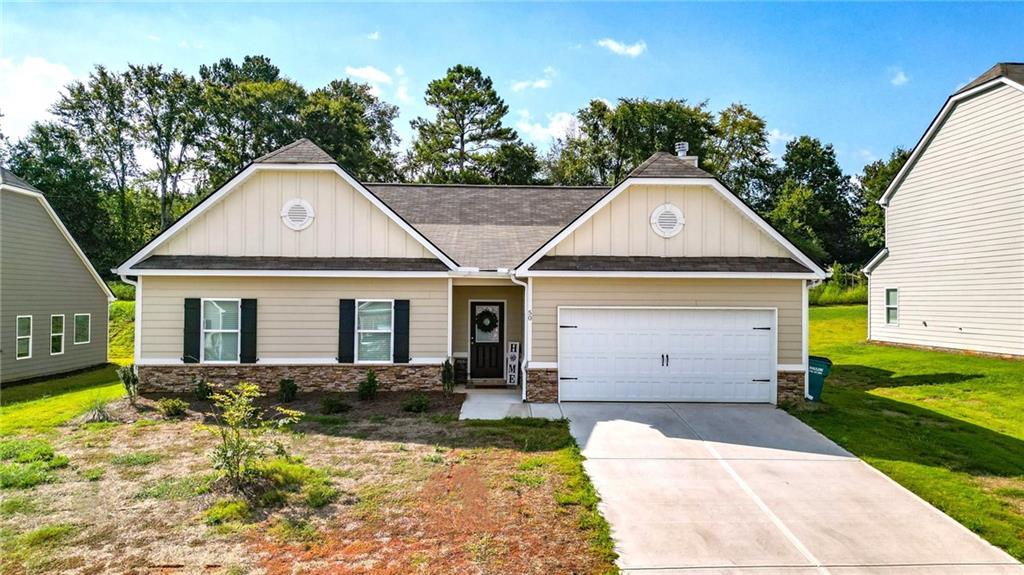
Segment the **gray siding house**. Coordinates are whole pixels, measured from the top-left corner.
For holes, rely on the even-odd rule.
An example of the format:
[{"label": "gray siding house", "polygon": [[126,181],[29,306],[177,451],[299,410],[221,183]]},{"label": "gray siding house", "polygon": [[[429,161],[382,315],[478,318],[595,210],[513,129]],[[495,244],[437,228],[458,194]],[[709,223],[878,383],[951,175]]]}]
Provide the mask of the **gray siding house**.
[{"label": "gray siding house", "polygon": [[875,341],[962,350],[1024,357],[1024,64],[1000,63],[951,95],[879,202],[886,211],[886,247],[864,268],[869,280],[869,339]]},{"label": "gray siding house", "polygon": [[107,334],[108,306],[114,297],[69,233],[41,192],[0,166],[0,384],[76,370],[105,363],[107,359]]}]

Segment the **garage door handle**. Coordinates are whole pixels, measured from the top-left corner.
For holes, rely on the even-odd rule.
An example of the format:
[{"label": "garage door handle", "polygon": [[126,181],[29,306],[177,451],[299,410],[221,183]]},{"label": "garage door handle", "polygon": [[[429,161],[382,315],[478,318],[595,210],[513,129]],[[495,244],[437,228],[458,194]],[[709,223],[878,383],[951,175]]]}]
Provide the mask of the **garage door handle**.
[{"label": "garage door handle", "polygon": [[667,353],[665,356],[665,365],[668,366],[670,362],[670,357]]},{"label": "garage door handle", "polygon": [[754,379],[751,381],[756,382],[770,382],[770,379]]},{"label": "garage door handle", "polygon": [[559,328],[565,329],[568,328],[576,328],[579,326],[575,325],[559,325]]},{"label": "garage door handle", "polygon": [[771,329],[771,327],[755,327],[752,329],[757,330],[761,330],[770,331]]},{"label": "garage door handle", "polygon": [[666,364],[666,358],[665,354],[661,354],[661,366],[663,366],[663,368]]},{"label": "garage door handle", "polygon": [[559,380],[578,380],[578,378],[574,377],[559,377]]}]

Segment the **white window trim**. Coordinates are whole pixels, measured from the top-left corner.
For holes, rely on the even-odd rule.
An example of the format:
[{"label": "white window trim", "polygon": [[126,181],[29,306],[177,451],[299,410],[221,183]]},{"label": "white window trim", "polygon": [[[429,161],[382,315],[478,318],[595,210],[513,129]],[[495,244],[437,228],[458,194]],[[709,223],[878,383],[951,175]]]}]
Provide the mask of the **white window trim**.
[{"label": "white window trim", "polygon": [[[74,314],[73,331],[73,345],[83,345],[91,343],[91,313],[84,313],[82,314]],[[84,317],[88,318],[88,325],[86,331],[86,340],[81,342],[77,341],[77,318]]]},{"label": "white window trim", "polygon": [[[899,306],[900,300],[899,287],[888,287],[883,290],[884,316],[884,321],[885,325],[899,327],[900,315]],[[896,299],[896,305],[889,305],[887,295],[889,291],[895,291]],[[889,322],[888,313],[890,309],[895,309],[897,313],[897,317],[895,322]]]},{"label": "white window trim", "polygon": [[[241,298],[221,297],[214,297],[212,298],[202,298],[200,304],[200,364],[223,365],[240,364],[241,338],[242,325],[241,308]],[[237,329],[213,329],[207,330],[205,327],[205,304],[207,301],[216,302],[221,302],[228,301],[237,302],[239,311],[239,321]],[[205,358],[205,335],[208,333],[238,333],[238,339],[237,352],[235,360],[213,360],[207,361]]]},{"label": "white window trim", "polygon": [[[381,365],[388,365],[394,363],[394,299],[358,299],[355,301],[354,336],[354,358],[356,364]],[[359,308],[362,303],[378,303],[384,302],[391,304],[391,324],[389,330],[366,330],[360,329],[359,318]],[[359,334],[362,333],[390,333],[390,338],[389,359],[384,361],[376,360],[359,360]]]},{"label": "white window trim", "polygon": [[[65,314],[52,314],[50,317],[50,335],[48,345],[51,356],[63,355],[65,351],[65,339],[66,329]],[[60,316],[61,320],[61,332],[56,334],[53,330],[53,319]],[[59,335],[60,337],[61,346],[59,352],[53,352],[53,338]]]},{"label": "white window trim", "polygon": [[[15,351],[16,361],[19,360],[29,359],[32,357],[33,345],[33,316],[29,315],[24,315],[22,316],[16,316],[16,338]],[[19,357],[17,353],[17,344],[19,340],[27,338],[29,343],[28,350],[28,355]],[[18,332],[18,323],[20,319],[29,319],[29,330],[27,336],[21,336]]]}]

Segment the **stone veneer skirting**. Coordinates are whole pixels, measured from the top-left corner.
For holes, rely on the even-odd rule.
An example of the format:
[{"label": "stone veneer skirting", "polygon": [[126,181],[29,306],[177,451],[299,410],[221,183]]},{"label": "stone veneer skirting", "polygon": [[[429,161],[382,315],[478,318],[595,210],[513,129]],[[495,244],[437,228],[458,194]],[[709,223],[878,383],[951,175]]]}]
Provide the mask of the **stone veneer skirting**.
[{"label": "stone veneer skirting", "polygon": [[232,385],[242,381],[257,383],[265,392],[277,392],[280,379],[294,379],[300,392],[318,391],[343,392],[356,391],[359,382],[364,379],[368,370],[372,370],[376,373],[381,391],[441,391],[441,366],[405,364],[385,365],[330,364],[322,365],[270,365],[248,364],[214,365],[184,364],[184,365],[138,366],[141,391],[146,392],[191,392],[194,378],[203,377],[212,382],[224,385]]},{"label": "stone veneer skirting", "polygon": [[[527,369],[527,402],[558,402],[558,369]],[[778,387],[778,403],[804,401],[804,372],[787,372],[779,371],[777,375]]]}]

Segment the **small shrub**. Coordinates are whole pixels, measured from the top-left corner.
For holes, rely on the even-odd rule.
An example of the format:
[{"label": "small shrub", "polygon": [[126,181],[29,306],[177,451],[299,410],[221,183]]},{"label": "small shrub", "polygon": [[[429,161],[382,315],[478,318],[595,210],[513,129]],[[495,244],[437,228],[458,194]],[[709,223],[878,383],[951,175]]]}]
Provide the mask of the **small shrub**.
[{"label": "small shrub", "polygon": [[135,406],[139,393],[139,382],[138,373],[136,368],[133,363],[132,365],[124,366],[117,368],[116,373],[122,384],[125,389],[129,402],[133,406]]},{"label": "small shrub", "polygon": [[423,413],[429,410],[431,406],[430,398],[424,394],[416,394],[404,400],[403,401],[401,406],[404,411],[412,413]]},{"label": "small shrub", "polygon": [[82,418],[82,423],[88,424],[91,423],[110,422],[111,418],[108,409],[108,401],[100,398],[96,398],[91,403]]},{"label": "small shrub", "polygon": [[194,396],[198,401],[205,401],[209,400],[213,393],[214,389],[210,382],[205,378],[200,376],[193,379],[192,384],[192,388]]},{"label": "small shrub", "polygon": [[328,415],[343,413],[349,412],[352,408],[352,405],[336,397],[328,397],[321,401],[321,413]]},{"label": "small shrub", "polygon": [[373,369],[367,370],[366,377],[361,381],[360,381],[357,389],[358,397],[362,400],[372,400],[376,398],[378,390],[378,382],[376,374]]},{"label": "small shrub", "polygon": [[252,510],[249,504],[245,500],[231,499],[223,499],[214,503],[204,514],[205,521],[207,525],[219,525],[227,523],[244,523],[248,521],[252,514]]},{"label": "small shrub", "polygon": [[174,398],[162,398],[157,401],[157,409],[165,418],[178,418],[184,416],[188,407],[188,403],[180,399]]},{"label": "small shrub", "polygon": [[288,378],[279,380],[279,398],[281,402],[288,403],[294,400],[296,396],[298,387],[297,386],[293,379],[286,379]]},{"label": "small shrub", "polygon": [[159,454],[146,452],[134,452],[116,456],[111,459],[112,464],[128,467],[139,467],[149,465],[158,461],[162,458]]},{"label": "small shrub", "polygon": [[445,394],[451,394],[454,392],[455,384],[455,379],[454,368],[450,360],[446,359],[442,366],[441,381],[442,379],[442,389]]}]

